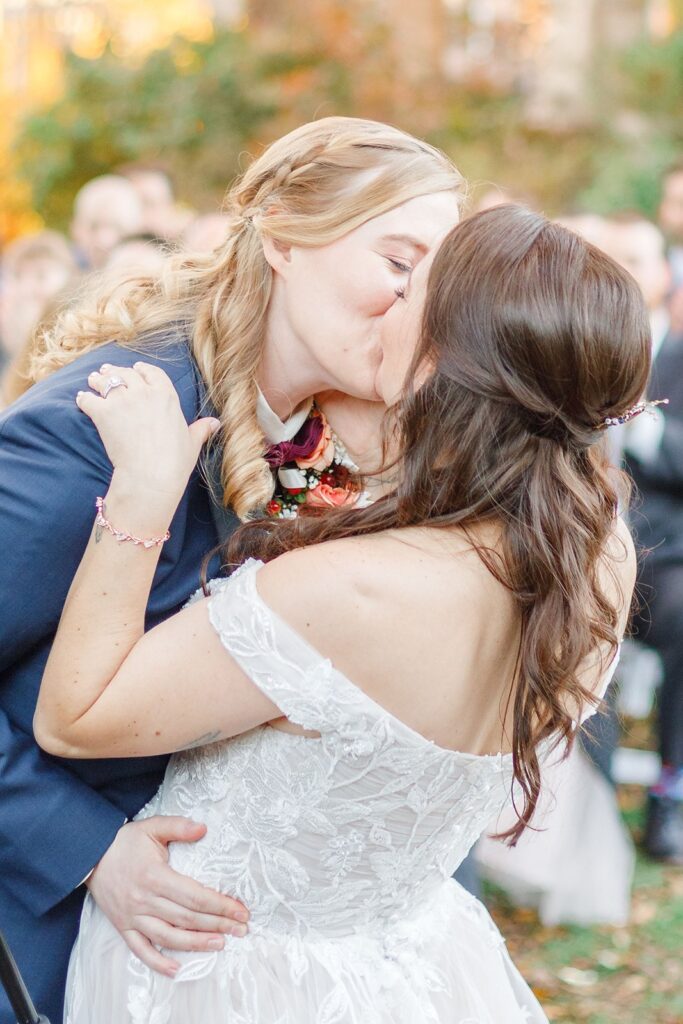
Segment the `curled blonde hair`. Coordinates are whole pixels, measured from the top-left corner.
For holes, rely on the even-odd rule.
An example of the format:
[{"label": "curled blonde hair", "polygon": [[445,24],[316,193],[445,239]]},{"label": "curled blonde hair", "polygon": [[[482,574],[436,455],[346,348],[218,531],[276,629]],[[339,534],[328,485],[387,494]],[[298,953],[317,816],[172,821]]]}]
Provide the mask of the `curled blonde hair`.
[{"label": "curled blonde hair", "polygon": [[227,194],[225,208],[233,220],[226,242],[211,255],[174,253],[159,276],[130,277],[115,284],[107,277],[76,306],[65,311],[54,328],[43,336],[34,353],[31,374],[37,380],[95,347],[113,340],[134,347],[175,327],[188,335],[191,349],[223,425],[223,453],[221,475],[223,499],[243,519],[267,502],[272,492],[272,478],[264,457],[264,439],[256,417],[256,374],[262,353],[273,273],[265,257],[261,240],[263,235],[287,245],[316,247],[330,244],[371,219],[417,196],[443,191],[463,192],[463,178],[444,154],[394,127],[366,120],[331,116],[302,126],[270,145],[250,166]]}]

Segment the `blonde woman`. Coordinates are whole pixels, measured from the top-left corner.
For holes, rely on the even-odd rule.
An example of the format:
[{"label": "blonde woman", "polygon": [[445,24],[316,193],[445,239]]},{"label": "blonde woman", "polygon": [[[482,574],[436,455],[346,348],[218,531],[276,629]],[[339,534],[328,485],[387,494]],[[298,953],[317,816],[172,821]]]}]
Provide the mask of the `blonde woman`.
[{"label": "blonde woman", "polygon": [[[65,597],[88,538],[95,498],[105,493],[113,469],[94,427],[75,409],[74,398],[107,362],[130,367],[141,358],[166,370],[188,422],[207,409],[222,423],[212,457],[215,498],[211,498],[200,472],[193,473],[180,503],[152,587],[146,618],[150,628],[176,611],[198,585],[203,558],[215,545],[231,524],[215,514],[230,508],[241,519],[276,501],[270,512],[291,515],[296,502],[358,500],[342,456],[330,468],[330,429],[309,400],[317,392],[343,392],[362,400],[378,400],[375,378],[380,359],[379,327],[414,269],[458,219],[463,179],[441,153],[393,128],[371,122],[334,117],[306,125],[270,146],[251,166],[227,197],[232,229],[224,246],[212,254],[173,256],[161,276],[103,285],[67,313],[42,341],[33,361],[34,386],[0,417],[0,528],[3,544],[0,579],[3,594],[12,594],[0,613],[0,850],[3,926],[42,1012],[59,1021],[67,962],[86,888],[138,959],[155,969],[168,964],[158,949],[206,951],[243,930],[249,908],[168,868],[167,843],[197,841],[205,830],[182,816],[127,823],[157,789],[167,758],[58,763],[40,752],[32,736],[32,718],[38,687]],[[302,464],[287,471],[292,443]],[[10,1021],[9,1008],[0,1003],[0,1024]],[[335,422],[341,407],[336,398],[328,405]]]}]

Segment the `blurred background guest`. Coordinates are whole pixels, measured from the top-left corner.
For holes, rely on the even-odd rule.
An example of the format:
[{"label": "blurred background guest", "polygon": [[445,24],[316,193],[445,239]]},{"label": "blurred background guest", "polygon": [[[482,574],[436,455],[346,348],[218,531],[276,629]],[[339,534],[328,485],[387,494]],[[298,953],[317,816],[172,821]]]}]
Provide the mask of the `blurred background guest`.
[{"label": "blurred background guest", "polygon": [[78,192],[75,198],[71,232],[76,251],[76,258],[82,270],[98,270],[103,268],[112,250],[124,238],[137,234],[143,230],[143,207],[138,192],[132,183],[120,175],[107,174],[91,179]]},{"label": "blurred background guest", "polygon": [[230,219],[227,215],[218,212],[202,214],[192,220],[183,233],[180,244],[186,251],[205,252],[210,252],[217,248],[225,242],[228,234]]},{"label": "blurred background guest", "polygon": [[499,185],[488,183],[482,191],[478,190],[473,203],[473,213],[479,212],[499,206],[508,204],[519,205],[535,210],[538,206],[531,194],[518,190],[511,190]]},{"label": "blurred background guest", "polygon": [[123,238],[110,252],[106,264],[106,270],[155,273],[163,267],[168,248],[164,241],[157,236],[147,233],[142,233]]},{"label": "blurred background guest", "polygon": [[[664,235],[655,224],[636,211],[606,217],[607,229],[604,236],[602,247],[635,278],[644,295],[649,313],[653,340],[653,357],[656,357],[670,327],[670,318],[667,306],[667,299],[672,281],[672,273],[667,259]],[[636,430],[635,420],[629,429]]]},{"label": "blurred background guest", "polygon": [[141,232],[168,241],[176,240],[193,218],[193,212],[178,205],[171,176],[164,168],[150,164],[129,164],[119,168],[118,173],[132,184],[138,195],[142,207]]},{"label": "blurred background guest", "polygon": [[657,227],[640,217],[611,221],[611,255],[629,269],[642,288],[648,303],[653,331],[653,371],[649,390],[651,397],[670,399],[665,415],[658,409],[623,428],[627,462],[642,500],[631,512],[631,522],[642,550],[639,578],[643,604],[636,619],[637,638],[658,652],[664,673],[658,700],[658,745],[661,762],[660,775],[648,792],[644,843],[649,856],[683,865],[683,333],[671,325],[666,301],[671,275],[666,259],[665,239]]},{"label": "blurred background guest", "polygon": [[658,211],[659,225],[664,234],[667,244],[667,256],[672,276],[671,291],[668,300],[668,309],[671,322],[671,329],[675,332],[683,332],[683,159],[670,165],[664,172],[661,179],[661,193]]},{"label": "blurred background guest", "polygon": [[675,289],[683,285],[683,159],[672,164],[664,171],[661,181],[661,197],[659,207],[659,225],[666,239],[668,250],[668,257],[673,276],[673,282]]},{"label": "blurred background guest", "polygon": [[67,241],[60,234],[50,231],[44,231],[36,234],[22,237],[7,246],[0,262],[1,277],[0,298],[0,339],[5,359],[11,358],[21,350],[41,316],[48,301],[54,297],[79,272]]},{"label": "blurred background guest", "polygon": [[15,371],[30,343],[34,330],[55,298],[77,280],[79,273],[71,248],[63,236],[53,231],[44,231],[18,239],[7,246],[0,261],[0,408],[10,400],[4,393],[8,376]]}]

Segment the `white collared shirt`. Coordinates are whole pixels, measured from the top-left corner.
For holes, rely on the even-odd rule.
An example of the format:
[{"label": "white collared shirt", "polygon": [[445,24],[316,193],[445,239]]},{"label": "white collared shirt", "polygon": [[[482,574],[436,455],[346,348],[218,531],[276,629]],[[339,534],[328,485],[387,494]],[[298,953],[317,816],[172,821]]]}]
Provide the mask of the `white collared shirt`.
[{"label": "white collared shirt", "polygon": [[313,403],[312,399],[306,400],[284,423],[271,408],[260,389],[258,389],[257,400],[257,419],[267,441],[270,445],[292,440],[301,428],[310,414]]},{"label": "white collared shirt", "polygon": [[[271,408],[260,389],[258,389],[257,400],[257,419],[268,443],[272,445],[287,441],[291,441],[301,428],[310,414],[313,403],[313,399],[306,400],[284,423]],[[286,469],[281,467],[278,471],[278,477],[283,486],[294,489],[306,487],[306,478],[300,469]]]}]

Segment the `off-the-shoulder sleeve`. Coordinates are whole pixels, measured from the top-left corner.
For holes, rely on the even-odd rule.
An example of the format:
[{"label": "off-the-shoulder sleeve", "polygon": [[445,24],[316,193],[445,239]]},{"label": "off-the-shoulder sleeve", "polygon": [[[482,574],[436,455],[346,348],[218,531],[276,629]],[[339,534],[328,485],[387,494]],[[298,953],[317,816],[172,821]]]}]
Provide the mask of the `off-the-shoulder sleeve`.
[{"label": "off-the-shoulder sleeve", "polygon": [[226,650],[249,678],[282,712],[290,721],[306,729],[323,733],[332,729],[340,716],[340,695],[333,679],[334,671],[329,661],[312,648],[300,635],[274,613],[261,599],[256,588],[256,576],[263,563],[252,558],[238,569],[230,578],[212,581],[208,609],[209,619]]}]

